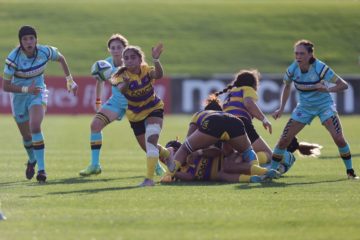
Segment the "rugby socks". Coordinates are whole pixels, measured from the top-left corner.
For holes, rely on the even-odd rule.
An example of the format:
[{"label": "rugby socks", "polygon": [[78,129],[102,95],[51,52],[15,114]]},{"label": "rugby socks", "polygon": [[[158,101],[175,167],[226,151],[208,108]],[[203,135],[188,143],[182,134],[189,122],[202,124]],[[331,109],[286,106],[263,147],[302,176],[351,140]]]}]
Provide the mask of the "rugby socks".
[{"label": "rugby socks", "polygon": [[245,175],[241,174],[239,177],[239,182],[244,183],[249,183],[250,181],[251,176],[249,175]]},{"label": "rugby socks", "polygon": [[165,159],[169,157],[170,155],[170,151],[159,144],[156,146],[158,146],[159,152],[159,157]]},{"label": "rugby socks", "polygon": [[45,170],[45,158],[44,154],[45,150],[45,147],[43,135],[40,131],[40,133],[32,134],[32,140],[35,158],[37,162],[38,167],[38,171],[43,170]]},{"label": "rugby socks", "polygon": [[339,151],[341,158],[342,158],[347,170],[352,169],[352,159],[349,146],[347,143],[346,146],[342,147],[338,147]]},{"label": "rugby socks", "polygon": [[259,164],[265,164],[269,162],[268,156],[267,156],[266,152],[262,151],[258,152],[256,152],[257,157],[259,162]]},{"label": "rugby socks", "polygon": [[101,132],[95,133],[92,132],[90,137],[91,151],[91,164],[92,166],[96,166],[99,165],[99,159],[100,151],[102,144],[102,134]]},{"label": "rugby socks", "polygon": [[33,145],[31,140],[29,141],[27,141],[23,140],[24,147],[27,153],[29,160],[30,163],[32,163],[36,162],[36,158],[35,158]]},{"label": "rugby socks", "polygon": [[250,175],[258,175],[260,176],[266,174],[268,170],[265,168],[263,168],[257,165],[252,165],[250,169]]},{"label": "rugby socks", "polygon": [[284,153],[285,153],[286,149],[281,149],[277,147],[275,147],[275,150],[274,148],[272,158],[271,165],[271,169],[277,169],[279,165],[280,162],[282,161]]},{"label": "rugby socks", "polygon": [[155,167],[158,161],[158,157],[147,157],[147,171],[146,178],[149,179],[153,180],[154,176]]}]

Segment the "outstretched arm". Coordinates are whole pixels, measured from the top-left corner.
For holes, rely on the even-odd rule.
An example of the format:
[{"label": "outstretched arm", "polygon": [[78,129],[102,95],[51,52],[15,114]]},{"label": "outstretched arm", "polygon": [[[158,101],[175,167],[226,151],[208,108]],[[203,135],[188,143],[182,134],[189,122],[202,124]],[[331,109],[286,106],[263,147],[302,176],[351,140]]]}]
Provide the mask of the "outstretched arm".
[{"label": "outstretched arm", "polygon": [[275,120],[281,117],[281,116],[283,112],[287,101],[290,95],[291,85],[292,84],[287,84],[285,83],[283,87],[282,93],[281,95],[281,99],[280,108],[275,111],[272,115]]},{"label": "outstretched arm", "polygon": [[66,83],[67,89],[70,93],[71,92],[76,96],[77,91],[78,87],[76,83],[73,79],[71,74],[67,63],[65,57],[62,55],[60,55],[58,61],[59,61],[61,65],[63,70],[66,77],[67,85]]},{"label": "outstretched arm", "polygon": [[264,128],[268,130],[271,135],[272,132],[272,126],[270,122],[266,117],[262,111],[258,106],[253,100],[252,98],[248,97],[244,99],[244,104],[245,106],[252,116],[261,121],[262,121]]},{"label": "outstretched arm", "polygon": [[164,48],[162,43],[159,43],[158,45],[152,48],[152,55],[155,69],[154,71],[150,73],[152,78],[159,79],[163,76],[163,69],[159,59],[162,52]]}]

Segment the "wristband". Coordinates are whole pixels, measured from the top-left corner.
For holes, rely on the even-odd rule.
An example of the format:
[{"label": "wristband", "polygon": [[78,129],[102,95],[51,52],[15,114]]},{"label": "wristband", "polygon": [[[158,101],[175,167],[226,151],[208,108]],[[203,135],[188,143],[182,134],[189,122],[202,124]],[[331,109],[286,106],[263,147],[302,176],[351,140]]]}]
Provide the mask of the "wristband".
[{"label": "wristband", "polygon": [[66,81],[73,81],[72,75],[71,74],[65,77],[66,79]]},{"label": "wristband", "polygon": [[94,103],[98,104],[101,104],[102,102],[100,98],[96,98],[96,102]]},{"label": "wristband", "polygon": [[266,124],[270,123],[268,119],[265,117],[264,118],[262,121],[263,124]]},{"label": "wristband", "polygon": [[153,62],[155,63],[159,63],[161,61],[158,59],[153,58]]},{"label": "wristband", "polygon": [[24,85],[21,89],[21,92],[24,93],[28,93],[29,87],[25,86]]}]

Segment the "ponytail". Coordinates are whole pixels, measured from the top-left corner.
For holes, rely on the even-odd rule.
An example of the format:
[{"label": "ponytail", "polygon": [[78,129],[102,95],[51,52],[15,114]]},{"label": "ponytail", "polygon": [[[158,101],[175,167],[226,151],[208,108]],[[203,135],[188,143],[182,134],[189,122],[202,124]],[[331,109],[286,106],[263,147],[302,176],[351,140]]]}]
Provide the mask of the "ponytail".
[{"label": "ponytail", "polygon": [[217,92],[216,92],[213,94],[217,97],[222,94],[227,92],[233,88],[235,86],[233,85],[229,85],[221,91]]}]

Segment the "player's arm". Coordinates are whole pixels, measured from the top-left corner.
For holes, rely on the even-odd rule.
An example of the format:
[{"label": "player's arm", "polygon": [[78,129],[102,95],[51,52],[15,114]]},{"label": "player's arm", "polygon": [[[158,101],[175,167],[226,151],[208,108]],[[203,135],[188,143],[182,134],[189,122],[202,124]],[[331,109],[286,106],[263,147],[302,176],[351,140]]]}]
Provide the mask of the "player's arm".
[{"label": "player's arm", "polygon": [[192,181],[196,178],[195,177],[193,174],[189,173],[182,172],[178,171],[179,172],[176,172],[174,176],[176,177],[174,178],[180,179],[182,181]]},{"label": "player's arm", "polygon": [[197,130],[197,127],[195,123],[190,123],[189,126],[188,131],[186,137],[190,136],[191,134]]},{"label": "player's arm", "polygon": [[323,85],[324,87],[320,89],[318,89],[319,91],[336,92],[340,92],[345,90],[348,89],[348,85],[346,81],[340,77],[338,75],[337,78],[335,81],[335,86],[330,87],[328,88],[324,85]]},{"label": "player's arm", "polygon": [[162,66],[160,62],[160,56],[163,50],[163,45],[164,44],[160,43],[158,45],[152,48],[152,54],[154,65],[154,71],[151,71],[150,73],[150,77],[155,79],[159,79],[163,77],[163,70]]},{"label": "player's arm", "polygon": [[273,114],[274,119],[280,118],[283,112],[288,99],[290,95],[291,87],[291,82],[284,82],[284,83],[281,95],[281,100],[279,109],[276,110]]},{"label": "player's arm", "polygon": [[246,97],[244,100],[244,104],[245,106],[252,116],[261,121],[262,121],[264,128],[269,130],[270,134],[272,133],[272,127],[270,122],[266,117],[262,111],[258,106],[254,100],[250,97]]},{"label": "player's arm", "polygon": [[70,93],[71,91],[75,97],[78,89],[78,87],[76,83],[73,79],[69,69],[68,65],[64,56],[60,54],[59,53],[59,57],[57,60],[60,64],[66,77],[66,83],[67,89]]},{"label": "player's arm", "polygon": [[36,95],[41,91],[41,89],[35,86],[35,81],[32,81],[32,84],[29,86],[20,86],[12,84],[12,80],[14,76],[15,71],[14,67],[9,64],[6,64],[4,70],[2,85],[3,89],[5,92],[20,93],[28,93]]},{"label": "player's arm", "polygon": [[96,81],[96,87],[95,85],[96,90],[96,94],[95,109],[97,111],[99,111],[101,107],[102,101],[101,102],[103,89],[104,87],[104,83],[106,82],[102,81]]}]

